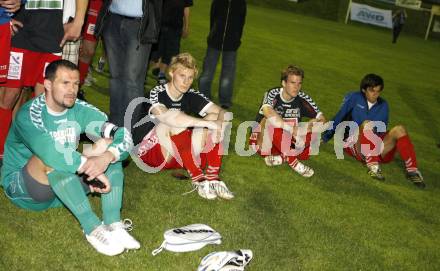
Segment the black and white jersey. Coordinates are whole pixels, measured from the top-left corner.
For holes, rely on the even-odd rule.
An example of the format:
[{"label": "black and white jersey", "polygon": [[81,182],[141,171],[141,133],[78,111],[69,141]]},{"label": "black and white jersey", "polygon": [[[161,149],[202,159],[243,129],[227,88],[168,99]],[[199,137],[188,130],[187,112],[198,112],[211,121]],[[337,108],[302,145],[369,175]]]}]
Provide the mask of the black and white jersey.
[{"label": "black and white jersey", "polygon": [[185,114],[192,115],[196,114],[202,117],[206,116],[208,108],[213,104],[209,99],[202,94],[197,91],[193,89],[189,89],[179,100],[174,100],[169,96],[168,92],[168,88],[167,84],[163,85],[159,85],[155,87],[151,90],[149,95],[150,105],[148,113],[151,117],[151,110],[155,107],[159,105],[163,105],[170,110],[178,110],[184,112]]},{"label": "black and white jersey", "polygon": [[271,89],[264,94],[264,97],[258,112],[256,120],[259,124],[264,117],[263,111],[263,107],[268,106],[272,107],[279,115],[284,121],[292,125],[296,125],[300,122],[302,117],[312,118],[316,118],[320,112],[319,108],[315,103],[310,96],[301,91],[300,91],[296,97],[289,101],[285,101],[282,97],[283,87],[279,88],[275,88]]}]

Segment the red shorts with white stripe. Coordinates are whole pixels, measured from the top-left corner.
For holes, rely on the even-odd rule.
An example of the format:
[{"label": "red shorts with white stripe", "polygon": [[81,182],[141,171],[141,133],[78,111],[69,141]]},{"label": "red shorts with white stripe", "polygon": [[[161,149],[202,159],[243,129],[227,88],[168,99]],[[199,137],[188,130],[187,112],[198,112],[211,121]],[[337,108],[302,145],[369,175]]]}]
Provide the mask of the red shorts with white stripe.
[{"label": "red shorts with white stripe", "polygon": [[[249,146],[259,154],[260,156],[265,157],[271,155],[280,155],[284,157],[282,153],[272,143],[272,146],[270,152],[265,151],[267,152],[262,153],[260,147],[257,143],[257,139],[259,135],[259,132],[252,132],[249,139]],[[309,151],[307,151],[307,146],[302,152],[295,156],[299,159],[302,160],[308,160],[310,155]],[[294,136],[292,139],[292,146],[293,144],[294,146],[295,142]],[[307,145],[309,146],[310,143],[308,141]]]},{"label": "red shorts with white stripe", "polygon": [[57,54],[37,52],[31,51],[30,50],[12,47],[10,55],[9,70],[8,72],[7,81],[4,86],[12,88],[19,88],[27,86],[34,86],[38,83],[43,84],[44,80],[44,76],[45,68],[53,61],[61,59],[61,53]]},{"label": "red shorts with white stripe", "polygon": [[[344,149],[345,153],[346,153],[361,162],[365,162],[365,157],[361,152],[356,149],[356,145],[354,143],[352,146],[346,147]],[[380,155],[379,162],[382,163],[387,163],[391,162],[394,158],[395,154],[397,150],[397,148],[396,146],[388,152],[385,156]],[[382,139],[389,133],[387,132],[382,136]]]},{"label": "red shorts with white stripe", "polygon": [[96,38],[94,35],[95,28],[97,20],[98,15],[101,9],[103,4],[102,0],[92,0],[88,2],[90,3],[88,8],[86,21],[83,28],[83,39],[89,41],[96,42]]},{"label": "red shorts with white stripe", "polygon": [[1,24],[0,27],[0,48],[1,46],[0,55],[0,86],[3,86],[2,82],[3,83],[7,81],[7,77],[10,57],[11,41],[11,35],[10,22],[6,22],[8,23]]},{"label": "red shorts with white stripe", "polygon": [[[173,155],[170,160],[166,162],[162,152],[162,149],[155,129],[152,129],[143,139],[139,146],[137,155],[144,163],[150,167],[154,168],[167,169],[179,169],[184,168],[176,159]],[[206,167],[207,160],[205,153],[200,153],[200,163],[202,168]]]}]

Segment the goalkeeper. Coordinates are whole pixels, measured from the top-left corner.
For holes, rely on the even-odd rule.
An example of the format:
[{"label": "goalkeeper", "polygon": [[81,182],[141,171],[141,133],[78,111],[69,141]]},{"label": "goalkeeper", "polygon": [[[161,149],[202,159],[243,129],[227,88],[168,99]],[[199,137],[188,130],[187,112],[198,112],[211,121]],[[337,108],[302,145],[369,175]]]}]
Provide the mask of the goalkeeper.
[{"label": "goalkeeper", "polygon": [[[44,83],[45,93],[28,102],[18,112],[9,132],[5,146],[4,162],[1,172],[1,184],[7,197],[18,207],[38,211],[63,205],[67,207],[80,223],[88,242],[100,253],[111,256],[122,253],[126,249],[138,249],[140,245],[126,230],[120,218],[124,177],[121,161],[127,157],[132,145],[131,135],[123,128],[119,128],[107,121],[107,116],[92,105],[76,99],[79,85],[79,71],[73,63],[65,60],[58,60],[49,64],[46,69]],[[101,201],[103,212],[103,221],[94,213],[87,197],[88,192],[101,193]],[[85,132],[89,136],[98,139],[92,148],[87,149],[81,154],[77,150],[79,135]],[[84,175],[87,180],[83,181],[80,175]]]}]

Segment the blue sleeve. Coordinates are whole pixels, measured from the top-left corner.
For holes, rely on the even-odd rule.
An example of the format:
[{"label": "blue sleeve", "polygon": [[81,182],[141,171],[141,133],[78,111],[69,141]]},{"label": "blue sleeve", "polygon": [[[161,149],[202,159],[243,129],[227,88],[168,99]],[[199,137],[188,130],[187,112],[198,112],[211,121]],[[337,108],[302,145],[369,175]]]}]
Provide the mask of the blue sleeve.
[{"label": "blue sleeve", "polygon": [[384,121],[386,126],[388,127],[389,117],[389,107],[387,102],[385,102],[385,114]]},{"label": "blue sleeve", "polygon": [[322,139],[325,142],[329,141],[333,136],[335,132],[336,127],[346,118],[347,114],[351,112],[353,108],[353,94],[355,93],[349,93],[349,94],[345,96],[342,104],[341,107],[334,118],[331,120],[334,122],[332,128],[323,133]]}]

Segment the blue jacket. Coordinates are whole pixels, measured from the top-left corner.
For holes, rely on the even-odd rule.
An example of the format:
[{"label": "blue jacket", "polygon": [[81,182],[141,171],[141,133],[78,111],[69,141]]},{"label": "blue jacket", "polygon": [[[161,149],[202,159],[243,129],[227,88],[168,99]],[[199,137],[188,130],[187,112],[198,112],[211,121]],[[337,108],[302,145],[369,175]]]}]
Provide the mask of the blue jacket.
[{"label": "blue jacket", "polygon": [[333,119],[334,122],[331,130],[328,130],[323,134],[322,139],[326,142],[330,140],[333,136],[335,132],[335,128],[343,121],[353,121],[360,125],[366,120],[375,121],[381,121],[388,125],[389,111],[388,103],[383,99],[379,97],[376,104],[374,104],[369,110],[368,107],[367,100],[364,93],[360,91],[352,92],[345,96],[341,108]]},{"label": "blue jacket", "polygon": [[[1,7],[0,8],[0,25],[6,23],[8,23],[13,15],[13,13],[7,12],[6,12],[5,8]],[[21,3],[23,4],[27,1],[25,0],[21,0]]]}]

